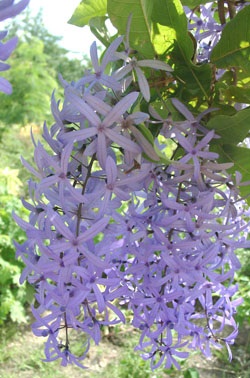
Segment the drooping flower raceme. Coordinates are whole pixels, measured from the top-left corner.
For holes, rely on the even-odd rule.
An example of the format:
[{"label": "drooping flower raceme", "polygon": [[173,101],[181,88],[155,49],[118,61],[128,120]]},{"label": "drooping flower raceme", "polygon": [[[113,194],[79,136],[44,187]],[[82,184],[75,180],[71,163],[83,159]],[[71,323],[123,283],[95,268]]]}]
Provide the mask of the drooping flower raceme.
[{"label": "drooping flower raceme", "polygon": [[[23,159],[23,164],[34,177],[29,183],[30,202],[22,202],[31,213],[28,223],[14,215],[15,221],[26,231],[27,239],[22,245],[16,243],[17,257],[21,257],[26,266],[20,280],[28,280],[35,288],[35,305],[32,309],[35,321],[32,327],[34,334],[46,339],[45,348],[46,361],[61,359],[63,366],[73,363],[82,366],[92,339],[97,345],[101,338],[101,326],[126,322],[119,303],[125,303],[133,314],[132,324],[141,333],[137,348],[145,359],[150,359],[152,370],[163,364],[167,369],[173,365],[179,368],[179,358],[187,358],[189,350],[199,349],[206,356],[210,356],[211,348],[226,345],[229,351],[238,331],[234,315],[241,301],[233,298],[238,288],[233,284],[234,272],[241,266],[234,252],[236,248],[250,247],[245,235],[248,225],[243,202],[241,208],[237,186],[227,171],[231,164],[217,164],[218,155],[211,151],[209,146],[216,134],[201,124],[202,114],[196,118],[177,100],[173,98],[173,105],[187,119],[183,121],[162,120],[162,129],[154,136],[157,150],[153,145],[148,126],[161,121],[157,112],[151,109],[152,116],[138,111],[139,94],[127,87],[123,94],[124,82],[131,73],[133,60],[125,60],[129,67],[107,74],[106,65],[124,54],[114,54],[123,40],[119,38],[113,42],[100,64],[93,44],[91,51],[94,73],[89,72],[78,82],[70,84],[62,80],[66,97],[62,105],[52,96],[51,107],[55,122],[50,129],[44,124],[43,139],[49,150],[40,142],[34,143],[34,157],[35,167]],[[85,333],[82,355],[75,356],[71,348],[71,330]],[[164,159],[164,147],[170,138],[174,141],[180,156],[176,162]],[[168,69],[154,62],[139,64],[140,70],[151,64],[152,68]]]},{"label": "drooping flower raceme", "polygon": [[[13,17],[19,14],[25,9],[29,2],[29,0],[21,0],[17,3],[14,3],[14,0],[0,0],[0,22]],[[1,42],[7,35],[7,31],[0,31],[0,71],[4,71],[9,69],[10,67],[8,64],[4,63],[9,57],[15,48],[17,44],[18,38],[14,37],[6,42]],[[4,78],[0,77],[0,91],[8,94],[12,94],[12,88],[10,83]]]}]

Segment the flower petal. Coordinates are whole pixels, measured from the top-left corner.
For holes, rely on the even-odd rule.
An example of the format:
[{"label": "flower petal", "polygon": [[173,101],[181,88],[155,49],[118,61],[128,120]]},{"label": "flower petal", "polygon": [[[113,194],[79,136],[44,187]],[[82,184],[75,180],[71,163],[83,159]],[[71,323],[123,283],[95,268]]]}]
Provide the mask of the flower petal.
[{"label": "flower petal", "polygon": [[139,67],[135,67],[135,70],[137,75],[139,87],[142,94],[144,98],[148,103],[150,99],[150,91],[148,83],[146,78],[144,74],[140,68]]},{"label": "flower petal", "polygon": [[169,65],[162,61],[157,60],[153,60],[147,59],[149,60],[142,60],[137,62],[137,65],[141,67],[148,67],[159,70],[169,71],[170,72],[174,70],[169,66]]},{"label": "flower petal", "polygon": [[138,92],[133,92],[124,97],[116,104],[105,118],[103,121],[103,125],[108,127],[112,126],[112,124],[119,120],[119,119],[134,103],[137,99],[139,94]]}]

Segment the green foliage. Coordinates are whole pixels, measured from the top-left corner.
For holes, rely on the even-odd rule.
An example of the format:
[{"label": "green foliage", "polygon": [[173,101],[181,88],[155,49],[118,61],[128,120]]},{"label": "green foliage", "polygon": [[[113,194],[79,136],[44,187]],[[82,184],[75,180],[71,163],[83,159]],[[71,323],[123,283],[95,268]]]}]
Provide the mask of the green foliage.
[{"label": "green foliage", "polygon": [[155,50],[153,44],[151,40],[151,18],[153,7],[153,2],[150,0],[143,0],[139,1],[129,0],[108,0],[107,10],[111,21],[113,25],[117,28],[120,35],[124,35],[126,32],[126,28],[128,20],[129,15],[132,14],[132,19],[130,28],[129,39],[131,47],[138,51],[145,58],[153,58],[155,54]]},{"label": "green foliage", "polygon": [[1,109],[0,120],[8,124],[25,124],[29,122],[40,122],[49,117],[51,92],[57,85],[55,79],[55,72],[48,67],[46,54],[44,52],[44,46],[43,42],[37,39],[33,39],[28,42],[22,42],[20,43],[9,61],[11,68],[6,74],[6,76],[13,86],[13,92],[11,96],[0,94]]},{"label": "green foliage", "polygon": [[[8,174],[9,179],[18,189],[15,195],[25,195],[26,186],[20,186],[20,184],[16,185],[14,182],[14,177],[21,182],[24,183],[30,178],[30,173],[23,168],[20,157],[21,156],[26,159],[31,161],[33,156],[34,151],[34,147],[30,137],[31,129],[35,140],[41,137],[41,127],[35,124],[28,124],[22,127],[20,125],[16,124],[10,127],[6,127],[6,125],[0,123],[0,136],[1,150],[2,154],[0,162],[0,169],[6,170],[11,169],[12,174]],[[8,176],[4,175],[5,179]]]},{"label": "green foliage", "polygon": [[185,372],[184,373],[183,377],[186,378],[199,378],[200,376],[198,371],[194,368],[190,368]]},{"label": "green foliage", "polygon": [[13,92],[11,96],[7,96],[0,92],[1,111],[0,116],[0,121],[5,124],[17,124],[25,125],[28,123],[33,123],[42,124],[46,119],[50,124],[52,121],[50,105],[51,94],[54,89],[59,89],[59,83],[58,74],[61,74],[65,80],[70,81],[79,79],[88,65],[88,60],[84,56],[82,60],[69,58],[68,51],[60,46],[59,43],[61,38],[51,35],[46,29],[42,20],[42,14],[40,13],[33,19],[27,11],[25,14],[13,20],[9,27],[9,33],[8,38],[17,34],[19,35],[19,42],[16,49],[8,61],[12,69],[2,74],[12,83],[13,88]]},{"label": "green foliage", "polygon": [[[237,14],[235,18],[229,21],[223,30],[221,39],[213,50],[211,57],[212,64],[207,63],[199,64],[195,63],[196,46],[187,29],[187,19],[183,9],[183,4],[192,8],[207,1],[154,0],[154,2],[128,0],[124,1],[108,0],[107,7],[108,17],[117,29],[119,34],[125,34],[129,15],[132,14],[129,38],[131,47],[138,51],[138,57],[149,58],[157,57],[170,64],[174,69],[173,75],[176,83],[164,83],[161,88],[152,89],[152,101],[155,107],[156,101],[160,102],[159,93],[165,101],[168,97],[176,97],[187,105],[192,112],[205,109],[210,106],[219,109],[203,120],[207,127],[215,130],[222,138],[214,141],[213,150],[220,152],[220,162],[233,162],[234,166],[231,170],[232,174],[237,170],[241,172],[244,180],[249,180],[249,151],[237,145],[247,137],[249,131],[250,113],[249,108],[236,112],[234,106],[236,102],[250,103],[250,79],[249,75],[250,69],[249,53],[250,43],[250,25],[248,21],[250,16],[250,6],[247,6]],[[219,68],[225,68],[225,73],[216,81],[214,71]],[[244,186],[240,189],[243,196],[247,195],[250,190],[249,186]],[[91,13],[92,20],[99,14]],[[89,0],[88,5],[93,5],[94,1]],[[78,15],[80,18],[80,8],[78,8]],[[81,17],[85,17],[83,9]],[[122,6],[123,12],[119,12]],[[151,86],[154,87],[154,80]],[[92,22],[89,17],[88,22]]]},{"label": "green foliage", "polygon": [[227,24],[223,30],[221,39],[216,46],[215,46],[211,55],[211,61],[219,68],[237,67],[241,69],[248,75],[250,74],[250,26],[249,22],[250,16],[250,6],[248,5],[243,9]]},{"label": "green foliage", "polygon": [[0,141],[1,145],[0,178],[0,304],[0,325],[8,319],[20,323],[26,321],[26,313],[25,306],[32,298],[33,290],[29,285],[19,285],[19,278],[24,265],[15,258],[14,240],[20,243],[24,241],[24,234],[12,219],[13,210],[23,218],[24,212],[18,197],[23,190],[22,184],[31,175],[21,167],[20,155],[30,159],[33,152],[33,147],[30,137],[31,126],[35,137],[40,134],[40,126],[46,118],[49,125],[52,120],[50,106],[51,92],[58,87],[57,73],[61,73],[65,79],[69,81],[80,78],[84,70],[82,62],[77,59],[70,59],[67,55],[67,50],[59,46],[60,38],[50,34],[43,25],[41,13],[33,19],[28,12],[10,22],[8,38],[19,34],[19,44],[9,60],[12,69],[3,73],[9,79],[13,86],[13,92],[11,96],[0,93],[1,110],[0,115]]},{"label": "green foliage", "polygon": [[250,325],[250,258],[249,249],[245,250],[241,249],[243,250],[239,250],[237,255],[241,262],[242,266],[241,270],[236,273],[236,279],[235,279],[239,286],[239,291],[237,297],[243,298],[243,303],[239,307],[237,311],[236,319],[242,327],[245,321]]},{"label": "green foliage", "polygon": [[81,77],[85,68],[88,67],[89,59],[84,54],[81,59],[79,58],[72,58],[67,50],[59,45],[62,37],[58,36],[55,36],[48,32],[43,22],[43,16],[41,10],[34,18],[30,14],[28,10],[12,21],[10,27],[9,36],[19,34],[19,39],[23,42],[30,43],[33,39],[37,39],[43,43],[43,50],[46,57],[47,68],[49,73],[56,81],[59,85],[58,74],[60,73],[67,81],[77,80]]},{"label": "green foliage", "polygon": [[20,229],[12,219],[12,212],[15,211],[21,216],[25,215],[19,200],[16,196],[21,184],[17,176],[17,170],[6,169],[0,171],[0,249],[0,325],[9,318],[14,322],[22,323],[26,321],[25,305],[31,298],[33,291],[27,284],[20,286],[19,281],[20,275],[23,268],[23,263],[15,259],[15,250],[13,244],[14,239],[21,244],[25,239],[24,232]]},{"label": "green foliage", "polygon": [[88,0],[82,0],[81,2],[75,10],[74,13],[68,22],[71,24],[82,27],[89,24],[90,20],[93,18],[105,16],[107,12],[107,0],[97,0],[93,2],[94,1]]},{"label": "green foliage", "polygon": [[202,4],[205,4],[211,1],[207,0],[181,0],[181,2],[183,6],[187,6],[192,9]]},{"label": "green foliage", "polygon": [[208,64],[196,65],[191,61],[195,53],[194,49],[195,47],[191,37],[187,30],[187,20],[183,10],[180,0],[168,1],[155,0],[152,15],[154,22],[167,27],[165,40],[167,41],[167,53],[170,59],[168,63],[172,64],[174,69],[174,75],[177,79],[177,87],[175,90],[175,95],[181,100],[187,102],[192,99],[207,101],[209,97],[212,75],[210,66]]},{"label": "green foliage", "polygon": [[[250,172],[250,168],[249,164],[250,158],[250,150],[244,147],[236,146],[232,143],[233,144],[227,144],[219,145],[213,144],[211,149],[219,154],[219,163],[231,162],[235,165],[227,171],[231,172],[233,175],[236,170],[242,174],[242,181],[249,182]],[[248,204],[250,204],[249,189],[249,185],[245,185],[240,187],[240,191],[242,196],[246,198]]]},{"label": "green foliage", "polygon": [[[187,30],[187,21],[180,0],[167,1],[157,0],[152,1],[146,0],[141,1],[137,0],[107,0],[107,9],[108,17],[121,35],[125,35],[129,16],[132,15],[129,36],[130,47],[136,50],[142,58],[152,58],[161,56],[161,59],[173,65],[174,70],[173,74],[177,81],[177,84],[174,89],[176,96],[187,101],[194,99],[200,103],[202,99],[208,102],[212,78],[212,72],[209,64],[197,65],[192,62],[195,52],[195,46],[193,40]],[[106,45],[104,36],[106,32],[103,24],[103,34],[94,29],[98,19],[99,25],[106,13],[104,1],[96,10],[96,2],[92,0],[82,1],[75,11],[69,22],[79,26],[84,26],[88,24],[95,35]]]},{"label": "green foliage", "polygon": [[212,130],[213,128],[216,132],[221,138],[213,141],[213,143],[222,145],[231,143],[236,145],[242,141],[247,137],[249,131],[250,117],[250,107],[237,112],[236,114],[231,116],[225,115],[221,115],[215,116],[207,123],[207,127]]}]

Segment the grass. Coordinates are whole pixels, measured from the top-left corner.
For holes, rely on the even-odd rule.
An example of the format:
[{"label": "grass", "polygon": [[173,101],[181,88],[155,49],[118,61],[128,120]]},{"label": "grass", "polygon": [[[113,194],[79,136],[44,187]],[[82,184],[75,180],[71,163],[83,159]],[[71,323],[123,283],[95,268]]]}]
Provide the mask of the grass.
[{"label": "grass", "polygon": [[[226,351],[216,352],[213,360],[207,361],[198,353],[193,354],[183,365],[181,371],[172,370],[168,370],[161,368],[155,371],[151,372],[149,362],[142,360],[139,356],[133,349],[137,342],[138,338],[138,333],[128,326],[119,329],[115,329],[110,333],[106,334],[99,346],[93,346],[86,360],[86,364],[91,368],[87,370],[82,370],[77,367],[71,365],[66,368],[60,366],[60,362],[45,363],[42,361],[43,355],[43,343],[42,339],[34,337],[29,328],[24,326],[20,327],[10,323],[7,327],[0,329],[0,378],[64,378],[68,377],[77,378],[81,377],[86,378],[161,378],[169,377],[174,378],[250,378],[250,365],[249,360],[250,350],[249,329],[244,329],[233,349],[234,357],[232,364],[229,363]],[[76,348],[80,348],[83,340],[81,334],[75,338]],[[248,338],[243,337],[248,333]]]}]

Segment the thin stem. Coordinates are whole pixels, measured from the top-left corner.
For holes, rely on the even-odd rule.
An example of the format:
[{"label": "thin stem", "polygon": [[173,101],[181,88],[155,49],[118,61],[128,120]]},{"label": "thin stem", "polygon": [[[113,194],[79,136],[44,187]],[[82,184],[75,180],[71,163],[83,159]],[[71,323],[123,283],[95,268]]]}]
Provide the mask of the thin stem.
[{"label": "thin stem", "polygon": [[[86,177],[84,182],[82,186],[82,195],[84,195],[88,181],[91,176],[91,173],[94,162],[96,159],[95,155],[93,155],[89,164]],[[77,218],[76,233],[76,237],[78,237],[80,232],[80,224],[82,219],[81,215],[82,213],[82,209],[84,204],[82,203],[80,203],[77,210]]]}]

